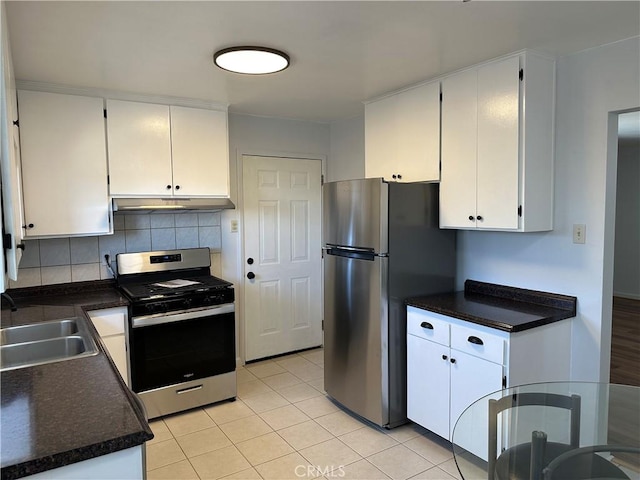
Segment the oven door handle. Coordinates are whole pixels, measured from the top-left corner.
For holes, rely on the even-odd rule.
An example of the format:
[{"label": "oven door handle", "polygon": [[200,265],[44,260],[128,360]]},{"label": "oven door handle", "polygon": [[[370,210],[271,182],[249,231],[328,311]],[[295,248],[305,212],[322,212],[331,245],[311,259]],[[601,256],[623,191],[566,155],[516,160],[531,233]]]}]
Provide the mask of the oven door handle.
[{"label": "oven door handle", "polygon": [[169,313],[163,313],[145,316],[132,317],[132,327],[136,328],[169,323],[184,321],[210,316],[215,316],[230,313],[234,313],[235,309],[233,303],[208,307],[201,309],[192,309]]}]

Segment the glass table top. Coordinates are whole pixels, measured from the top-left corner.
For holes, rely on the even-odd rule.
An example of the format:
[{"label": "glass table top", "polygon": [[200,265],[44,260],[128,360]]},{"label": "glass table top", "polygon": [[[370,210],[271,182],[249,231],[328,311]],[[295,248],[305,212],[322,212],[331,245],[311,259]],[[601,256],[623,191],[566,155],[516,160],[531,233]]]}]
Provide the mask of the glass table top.
[{"label": "glass table top", "polygon": [[[606,463],[605,470],[612,462],[626,477],[605,474],[604,478],[627,478],[640,480],[640,387],[603,383],[579,382],[552,382],[518,386],[498,391],[481,398],[468,407],[456,422],[452,437],[455,460],[463,480],[479,479],[488,480],[530,478],[530,473],[531,450],[535,450],[533,464],[538,465],[537,453],[542,452],[541,467],[548,478],[567,480],[567,469],[577,471],[572,462],[585,462],[595,460],[595,464]],[[575,402],[572,397],[578,397],[579,406],[572,445],[571,430],[571,410],[549,405],[524,405],[530,401],[537,403],[541,401]],[[589,467],[581,478],[603,478],[603,474],[595,467]],[[545,437],[543,450],[531,447],[532,435],[538,438]],[[510,406],[497,414],[489,414],[490,403],[495,410],[498,406]],[[495,449],[490,452],[490,436],[495,439]],[[491,454],[500,459],[495,462],[488,462]],[[491,417],[495,418],[493,430],[489,427]],[[591,459],[594,454],[604,459]],[[540,475],[536,480],[545,478]]]}]

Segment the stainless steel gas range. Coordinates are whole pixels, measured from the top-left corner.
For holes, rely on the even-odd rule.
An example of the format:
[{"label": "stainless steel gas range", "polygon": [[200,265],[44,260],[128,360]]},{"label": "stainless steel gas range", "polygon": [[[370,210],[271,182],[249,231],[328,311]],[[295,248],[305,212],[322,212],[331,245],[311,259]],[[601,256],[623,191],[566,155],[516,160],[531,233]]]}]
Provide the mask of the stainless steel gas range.
[{"label": "stainless steel gas range", "polygon": [[131,386],[144,402],[149,419],[236,397],[236,375],[234,290],[232,284],[210,274],[210,252],[208,248],[117,254],[118,287],[130,301],[128,338]]}]

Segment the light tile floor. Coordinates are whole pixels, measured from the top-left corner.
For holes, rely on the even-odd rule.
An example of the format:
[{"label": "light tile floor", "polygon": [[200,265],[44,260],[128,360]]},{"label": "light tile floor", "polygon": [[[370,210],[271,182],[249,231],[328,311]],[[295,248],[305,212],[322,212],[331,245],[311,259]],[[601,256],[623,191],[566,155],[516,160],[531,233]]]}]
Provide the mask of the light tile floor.
[{"label": "light tile floor", "polygon": [[389,430],[378,428],[362,421],[339,407],[326,396],[323,389],[323,349],[316,349],[252,364],[238,370],[238,399],[200,408],[150,421],[155,438],[146,445],[148,479],[254,479],[295,480],[315,478],[331,480],[336,479],[416,479],[447,480],[460,479],[449,444],[416,424],[411,423]]}]

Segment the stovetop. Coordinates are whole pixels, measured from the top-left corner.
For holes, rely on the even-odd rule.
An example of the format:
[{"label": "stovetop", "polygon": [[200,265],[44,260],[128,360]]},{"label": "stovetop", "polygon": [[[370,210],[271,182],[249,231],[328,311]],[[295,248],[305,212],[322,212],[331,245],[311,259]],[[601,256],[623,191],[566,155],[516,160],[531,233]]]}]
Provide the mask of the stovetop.
[{"label": "stovetop", "polygon": [[131,316],[156,315],[195,309],[201,309],[234,302],[233,284],[210,274],[210,252],[208,248],[189,249],[172,250],[117,254],[116,259],[118,274],[118,286],[131,303]]},{"label": "stovetop", "polygon": [[[149,315],[158,315],[212,307],[218,305],[233,303],[235,299],[233,284],[211,275],[193,277],[175,274],[179,276],[160,278],[154,277],[153,281],[139,281],[127,282],[118,286],[131,302],[131,317],[139,317]],[[187,285],[173,288],[156,284],[165,282],[179,283],[190,282],[197,282]]]},{"label": "stovetop", "polygon": [[172,275],[167,275],[163,277],[155,276],[150,280],[135,280],[128,282],[123,282],[119,287],[132,302],[156,300],[204,294],[208,292],[215,292],[233,287],[231,283],[214,276],[197,276],[181,275],[177,272]]}]

